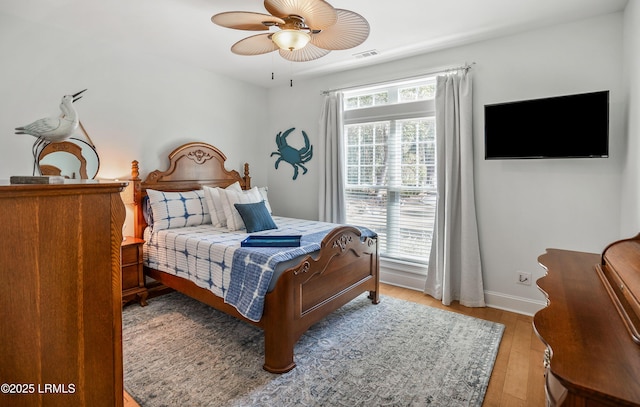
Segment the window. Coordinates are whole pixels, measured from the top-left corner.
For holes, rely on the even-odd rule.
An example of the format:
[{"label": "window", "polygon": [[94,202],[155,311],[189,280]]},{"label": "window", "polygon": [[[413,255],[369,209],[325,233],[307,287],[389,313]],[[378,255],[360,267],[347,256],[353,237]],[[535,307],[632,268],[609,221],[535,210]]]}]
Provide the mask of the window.
[{"label": "window", "polygon": [[345,194],[347,222],[366,226],[378,233],[381,257],[423,263],[428,262],[435,211],[436,194],[435,161],[435,78],[431,77],[417,81],[388,84],[376,88],[360,89],[344,93],[344,132],[346,176]]}]

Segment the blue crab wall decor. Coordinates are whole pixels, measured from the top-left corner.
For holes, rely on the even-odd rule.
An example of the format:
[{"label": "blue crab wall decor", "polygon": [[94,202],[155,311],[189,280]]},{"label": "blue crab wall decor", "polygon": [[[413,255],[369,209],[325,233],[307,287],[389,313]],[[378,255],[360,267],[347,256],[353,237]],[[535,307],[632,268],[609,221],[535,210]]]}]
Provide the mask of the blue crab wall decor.
[{"label": "blue crab wall decor", "polygon": [[276,144],[279,151],[272,152],[270,156],[276,155],[280,156],[275,163],[275,169],[278,169],[279,163],[283,160],[293,166],[294,170],[293,180],[296,180],[299,174],[299,168],[302,168],[304,174],[306,174],[308,170],[303,164],[311,160],[313,152],[313,148],[305,131],[302,131],[302,135],[304,139],[305,145],[302,149],[296,149],[288,145],[286,138],[296,129],[294,128],[290,128],[283,133],[279,132],[276,136]]}]

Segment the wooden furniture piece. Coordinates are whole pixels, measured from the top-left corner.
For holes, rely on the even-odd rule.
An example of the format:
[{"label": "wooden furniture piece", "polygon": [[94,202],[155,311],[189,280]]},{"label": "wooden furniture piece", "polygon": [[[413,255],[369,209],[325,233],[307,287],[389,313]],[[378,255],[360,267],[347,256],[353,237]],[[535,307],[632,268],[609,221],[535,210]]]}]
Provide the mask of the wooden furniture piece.
[{"label": "wooden furniture piece", "polygon": [[[547,346],[544,363],[546,370],[546,393],[549,406],[640,406],[640,345],[635,342],[614,300],[613,290],[626,291],[627,286],[612,288],[605,274],[613,273],[623,275],[634,289],[640,288],[640,241],[636,238],[611,244],[601,255],[590,253],[551,249],[539,258],[539,262],[547,271],[547,275],[538,280],[538,286],[548,298],[548,306],[534,315],[533,325],[537,335]],[[631,295],[637,297],[640,292],[635,290]]]},{"label": "wooden furniture piece", "polygon": [[640,260],[640,234],[633,238],[623,240],[610,244],[603,252],[601,264],[596,266],[596,270],[632,339],[635,343],[640,345]]},{"label": "wooden furniture piece", "polygon": [[[266,295],[263,316],[259,322],[253,322],[245,318],[234,308],[208,290],[199,287],[191,281],[156,270],[145,268],[145,272],[152,278],[172,288],[222,311],[263,329],[265,340],[265,356],[264,369],[274,373],[283,373],[295,368],[293,351],[296,342],[307,329],[330,313],[368,290],[373,303],[379,303],[379,259],[377,239],[366,239],[362,243],[359,230],[349,226],[335,228],[323,241],[317,257],[305,256],[299,264],[286,270],[279,278],[274,289]],[[226,171],[224,164],[227,157],[216,148],[204,143],[189,143],[176,148],[169,156],[169,168],[165,171],[156,170],[150,173],[144,182],[140,181],[137,162],[133,161],[132,174],[137,205],[135,216],[136,237],[141,238],[146,225],[143,214],[142,201],[147,189],[170,191],[181,191],[199,189],[204,185],[225,187],[237,181],[245,189],[251,188],[247,163],[242,178],[237,171]]]},{"label": "wooden furniture piece", "polygon": [[45,185],[0,185],[0,222],[3,238],[0,248],[0,313],[0,384],[4,383],[0,398],[1,406],[123,406],[123,389],[120,250],[125,211],[120,194],[126,183],[99,183],[95,181]]},{"label": "wooden furniture piece", "polygon": [[145,279],[143,269],[143,248],[144,240],[129,236],[127,236],[121,245],[122,249],[121,255],[122,263],[122,305],[134,300],[138,301],[141,306],[146,306],[148,293],[145,283]]},{"label": "wooden furniture piece", "polygon": [[55,166],[46,164],[40,164],[40,173],[43,175],[61,176],[61,169]]}]

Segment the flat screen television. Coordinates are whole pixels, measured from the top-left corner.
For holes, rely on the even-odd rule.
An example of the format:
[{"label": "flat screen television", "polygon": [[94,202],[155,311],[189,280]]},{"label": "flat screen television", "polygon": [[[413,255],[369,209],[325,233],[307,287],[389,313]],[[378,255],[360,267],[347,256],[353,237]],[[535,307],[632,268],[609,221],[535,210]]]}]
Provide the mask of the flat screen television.
[{"label": "flat screen television", "polygon": [[608,157],[609,109],[609,90],[595,92],[503,103],[485,105],[484,111],[485,129],[485,159],[575,158],[594,157]]}]

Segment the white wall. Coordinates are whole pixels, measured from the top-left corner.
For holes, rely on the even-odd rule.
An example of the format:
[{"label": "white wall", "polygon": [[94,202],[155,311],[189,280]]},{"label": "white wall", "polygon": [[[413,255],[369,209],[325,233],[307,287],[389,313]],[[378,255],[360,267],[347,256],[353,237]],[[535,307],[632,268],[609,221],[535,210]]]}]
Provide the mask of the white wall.
[{"label": "white wall", "polygon": [[621,221],[621,234],[626,237],[637,234],[640,230],[640,101],[640,5],[638,1],[629,1],[624,14],[624,53],[625,57],[624,66],[624,74],[627,103],[626,116],[626,127],[628,142],[624,157],[624,174],[622,182]]},{"label": "white wall", "polygon": [[623,122],[625,101],[621,80],[622,68],[622,14],[617,14],[577,23],[560,26],[481,44],[474,51],[479,52],[473,59],[478,61],[475,116],[475,146],[482,146],[483,137],[482,104],[608,89],[610,93],[610,157],[606,159],[571,159],[547,160],[482,161],[482,148],[476,149],[476,184],[481,246],[487,291],[491,292],[490,302],[505,302],[504,294],[536,300],[543,300],[535,286],[528,287],[514,284],[517,270],[530,271],[535,278],[544,275],[535,258],[549,247],[583,251],[600,252],[606,244],[619,238],[619,211],[610,209],[619,206],[621,171],[625,139]]},{"label": "white wall", "polygon": [[[97,42],[91,38],[79,38],[59,30],[0,14],[0,52],[2,56],[0,91],[3,97],[0,101],[0,128],[4,129],[0,142],[0,178],[5,179],[17,174],[32,174],[31,146],[36,139],[27,135],[13,135],[13,128],[46,116],[57,116],[62,95],[89,88],[75,106],[101,157],[100,179],[128,176],[131,160],[139,160],[143,174],[165,166],[168,153],[181,142],[204,141],[216,145],[227,155],[229,167],[240,171],[244,161],[260,162],[256,150],[249,147],[267,123],[266,90],[182,64],[178,61],[162,59],[128,50],[126,44],[112,44]],[[257,171],[254,175],[257,182],[266,183],[265,171]]]},{"label": "white wall", "polygon": [[[0,137],[0,179],[7,179],[12,175],[31,175],[33,161],[31,151],[35,138],[28,135],[14,135],[14,128],[40,118],[60,115],[59,106],[61,96],[89,88],[75,105],[83,124],[97,148],[101,161],[98,179],[128,178],[132,160],[139,160],[142,178],[154,169],[166,169],[168,154],[180,144],[192,141],[204,141],[219,147],[227,156],[227,167],[242,172],[244,161],[251,163],[253,181],[264,186],[267,180],[265,168],[266,161],[252,145],[267,123],[266,90],[202,70],[183,65],[178,61],[162,59],[128,50],[126,44],[113,44],[98,42],[90,37],[78,38],[60,30],[0,14],[0,75],[3,79],[0,83],[0,127],[3,131]],[[128,213],[127,226],[132,221]]]},{"label": "white wall", "polygon": [[[536,259],[548,246],[599,253],[608,242],[620,238],[620,218],[621,174],[625,156],[625,108],[627,96],[622,84],[622,13],[617,13],[583,21],[551,27],[427,54],[405,60],[325,77],[309,81],[297,80],[292,88],[272,89],[269,93],[272,134],[294,125],[306,130],[316,145],[323,90],[398,78],[434,69],[474,61],[474,134],[477,208],[486,297],[490,305],[531,313],[542,307],[544,298],[535,285],[525,286],[516,284],[516,272],[522,270],[533,274],[534,280],[544,274]],[[610,135],[610,157],[606,159],[581,159],[485,161],[483,145],[483,105],[492,103],[592,91],[606,89],[611,90]],[[269,184],[275,209],[283,213],[295,212],[296,216],[317,218],[318,161],[311,160],[308,174],[292,182],[289,171],[269,169]]]}]

